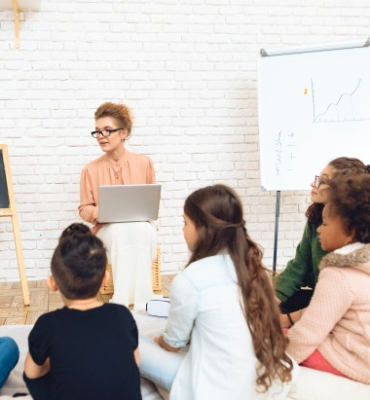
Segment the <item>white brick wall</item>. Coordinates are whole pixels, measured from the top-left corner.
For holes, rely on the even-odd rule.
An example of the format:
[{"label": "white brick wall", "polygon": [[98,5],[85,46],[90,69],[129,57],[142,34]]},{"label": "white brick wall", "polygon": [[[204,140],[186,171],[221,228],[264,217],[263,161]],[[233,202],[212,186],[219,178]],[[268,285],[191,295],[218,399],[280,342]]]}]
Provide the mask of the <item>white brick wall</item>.
[{"label": "white brick wall", "polygon": [[[40,11],[21,13],[21,50],[15,49],[13,14],[11,10],[0,10],[0,142],[8,145],[28,279],[38,279],[48,276],[51,255],[62,229],[78,218],[80,171],[85,164],[100,155],[100,150],[88,133],[94,128],[93,112],[103,101],[122,101],[131,107],[135,116],[135,124],[130,146],[134,151],[150,155],[155,163],[158,181],[163,184],[163,199],[161,204],[159,242],[162,249],[164,273],[176,271],[186,262],[188,255],[182,235],[182,207],[185,197],[193,190],[205,185],[222,182],[234,187],[243,199],[248,229],[252,237],[265,248],[265,264],[272,266],[276,193],[261,192],[259,172],[256,56],[260,48],[346,39],[370,35],[370,9],[366,0],[309,1],[281,0],[124,0],[42,0]],[[293,255],[302,233],[305,209],[309,203],[308,192],[282,192],[279,237],[278,266],[282,267]],[[18,280],[18,275],[10,219],[0,218],[0,280]]]}]

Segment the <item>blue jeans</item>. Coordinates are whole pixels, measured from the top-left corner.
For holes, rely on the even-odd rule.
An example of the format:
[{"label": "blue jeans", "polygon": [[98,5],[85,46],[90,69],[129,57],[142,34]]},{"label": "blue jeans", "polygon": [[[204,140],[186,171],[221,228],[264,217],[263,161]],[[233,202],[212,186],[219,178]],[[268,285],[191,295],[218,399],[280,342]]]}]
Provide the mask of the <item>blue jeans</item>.
[{"label": "blue jeans", "polygon": [[151,339],[143,335],[139,335],[140,366],[139,368],[141,376],[160,386],[170,392],[170,390],[178,369],[186,353],[172,352],[167,351],[161,347]]},{"label": "blue jeans", "polygon": [[10,373],[17,363],[19,358],[19,351],[18,347],[16,343],[12,338],[8,337],[1,337],[0,340],[0,389],[4,385]]}]

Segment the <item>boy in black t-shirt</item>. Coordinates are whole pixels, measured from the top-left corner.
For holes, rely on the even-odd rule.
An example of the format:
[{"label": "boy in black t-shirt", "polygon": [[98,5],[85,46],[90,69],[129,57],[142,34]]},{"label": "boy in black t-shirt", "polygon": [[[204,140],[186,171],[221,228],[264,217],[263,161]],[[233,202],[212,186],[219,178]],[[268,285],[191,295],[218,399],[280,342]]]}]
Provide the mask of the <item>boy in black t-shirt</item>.
[{"label": "boy in black t-shirt", "polygon": [[25,362],[24,380],[34,400],[141,400],[139,366],[138,334],[136,324],[129,310],[125,306],[114,304],[104,304],[97,301],[96,296],[100,287],[108,278],[106,270],[106,252],[100,239],[93,235],[85,224],[72,224],[62,234],[51,261],[51,275],[48,279],[48,285],[52,291],[60,290],[65,306],[61,309],[42,315],[37,321],[29,336],[29,350]]}]

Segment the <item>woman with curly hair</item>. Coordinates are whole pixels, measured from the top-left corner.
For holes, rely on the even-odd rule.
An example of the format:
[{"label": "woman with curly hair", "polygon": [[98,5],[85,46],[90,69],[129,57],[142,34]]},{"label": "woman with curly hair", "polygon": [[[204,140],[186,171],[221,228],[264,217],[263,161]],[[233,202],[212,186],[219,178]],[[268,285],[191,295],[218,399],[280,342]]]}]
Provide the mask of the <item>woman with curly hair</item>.
[{"label": "woman with curly hair", "polygon": [[[170,392],[170,400],[231,400],[284,399],[297,375],[298,367],[285,352],[287,345],[287,340],[280,327],[279,313],[268,273],[262,264],[262,251],[246,232],[241,200],[231,188],[223,185],[214,185],[197,190],[186,199],[184,207],[184,237],[191,254],[190,259],[184,271],[174,278],[171,289],[171,303],[168,319],[163,335],[153,340],[140,337],[141,366],[140,371],[142,375]],[[186,351],[178,351],[190,345]]]},{"label": "woman with curly hair", "polygon": [[276,295],[282,312],[281,319],[281,324],[283,328],[289,328],[295,322],[299,320],[309,303],[318,278],[319,272],[318,266],[322,258],[328,253],[321,248],[318,238],[317,229],[322,224],[322,212],[324,205],[328,202],[329,188],[330,181],[335,174],[369,174],[369,167],[356,158],[340,157],[331,161],[314,180],[311,184],[312,189],[311,194],[311,199],[313,203],[309,206],[306,212],[307,222],[304,231],[302,239],[296,249],[295,257],[289,261],[284,271],[277,276],[275,280],[275,285]]},{"label": "woman with curly hair", "polygon": [[320,273],[311,302],[300,321],[291,328],[288,335],[290,341],[288,353],[304,366],[346,377],[366,384],[370,384],[370,277],[370,174],[336,176],[330,181],[329,201],[323,209],[323,224],[317,229],[322,250],[330,253],[323,258],[319,265]]}]

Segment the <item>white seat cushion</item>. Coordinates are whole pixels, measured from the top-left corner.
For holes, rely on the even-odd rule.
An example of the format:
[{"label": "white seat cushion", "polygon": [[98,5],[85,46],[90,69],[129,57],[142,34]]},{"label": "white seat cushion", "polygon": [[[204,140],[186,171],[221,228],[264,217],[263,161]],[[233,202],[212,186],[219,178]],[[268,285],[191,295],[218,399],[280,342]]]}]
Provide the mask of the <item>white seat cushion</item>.
[{"label": "white seat cushion", "polygon": [[300,373],[296,382],[289,394],[286,400],[370,400],[370,385],[367,385],[360,383],[328,373],[322,372],[307,368],[301,367]]}]

